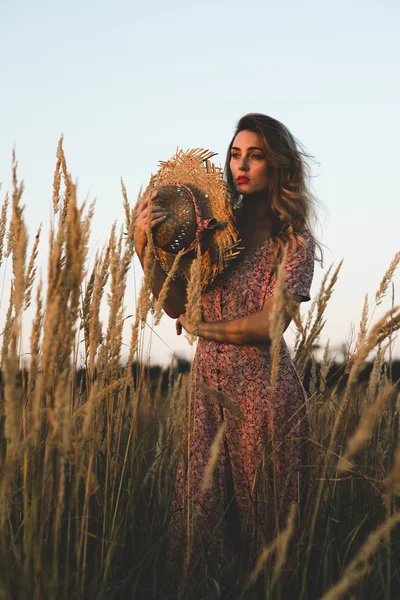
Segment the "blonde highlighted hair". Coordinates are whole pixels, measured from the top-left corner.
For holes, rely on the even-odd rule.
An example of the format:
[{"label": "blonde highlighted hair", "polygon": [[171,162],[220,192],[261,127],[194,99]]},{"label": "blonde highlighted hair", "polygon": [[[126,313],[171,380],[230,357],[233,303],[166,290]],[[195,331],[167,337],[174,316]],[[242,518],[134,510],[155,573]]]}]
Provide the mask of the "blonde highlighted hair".
[{"label": "blonde highlighted hair", "polygon": [[[288,246],[289,254],[295,251],[299,245],[306,249],[306,243],[302,234],[306,229],[313,233],[312,223],[316,221],[316,208],[320,203],[310,191],[308,183],[310,176],[310,170],[308,162],[312,157],[305,152],[302,146],[282,123],[277,120],[263,114],[255,113],[250,113],[240,119],[228,148],[225,167],[225,176],[234,206],[239,200],[239,195],[236,189],[230,168],[231,151],[236,135],[241,131],[251,131],[259,135],[261,145],[267,161],[268,175],[268,197],[273,215],[272,232],[271,236],[278,254],[281,254],[284,246]],[[320,255],[319,259],[322,263],[322,249],[320,244],[316,242]]]}]

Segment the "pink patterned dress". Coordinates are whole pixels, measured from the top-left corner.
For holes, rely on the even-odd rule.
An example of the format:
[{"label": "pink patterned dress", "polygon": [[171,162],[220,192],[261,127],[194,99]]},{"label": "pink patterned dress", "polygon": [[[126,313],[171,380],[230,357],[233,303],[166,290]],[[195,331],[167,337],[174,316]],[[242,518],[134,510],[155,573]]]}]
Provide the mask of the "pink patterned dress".
[{"label": "pink patterned dress", "polygon": [[[178,468],[173,504],[173,515],[170,528],[172,557],[189,543],[193,555],[198,551],[215,562],[215,556],[220,556],[221,564],[242,552],[257,555],[261,543],[266,543],[274,534],[276,525],[281,526],[292,503],[298,504],[308,489],[312,447],[310,426],[307,416],[307,397],[295,369],[285,342],[281,341],[279,370],[275,390],[270,387],[271,358],[268,344],[255,346],[220,343],[199,338],[193,370],[192,424],[191,438]],[[270,257],[270,244],[268,238],[250,253],[239,259],[202,295],[203,317],[206,322],[230,321],[262,310],[265,299],[273,296],[276,284]],[[287,261],[285,282],[288,293],[302,296],[308,302],[314,267],[314,240],[307,231],[302,234],[309,250],[300,249]],[[211,447],[223,419],[226,424],[226,433],[220,447],[210,489],[203,494],[201,487]],[[222,391],[243,413],[245,419],[236,411],[222,409],[219,402],[206,388]],[[193,512],[188,520],[187,507]]]}]

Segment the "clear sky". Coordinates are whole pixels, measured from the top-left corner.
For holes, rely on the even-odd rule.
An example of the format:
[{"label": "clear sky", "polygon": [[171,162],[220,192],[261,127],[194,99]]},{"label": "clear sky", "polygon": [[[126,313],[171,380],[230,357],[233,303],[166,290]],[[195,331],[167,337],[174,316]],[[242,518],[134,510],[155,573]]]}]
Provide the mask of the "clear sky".
[{"label": "clear sky", "polygon": [[[400,123],[400,38],[399,34],[400,4],[394,0],[321,2],[316,0],[262,1],[219,0],[154,2],[74,0],[64,3],[36,0],[2,1],[0,24],[0,179],[3,183],[2,194],[10,187],[11,150],[16,145],[20,174],[26,185],[24,200],[31,239],[40,223],[48,224],[56,145],[62,132],[70,172],[78,178],[80,198],[98,198],[91,248],[105,244],[113,220],[123,221],[119,179],[123,176],[132,202],[161,159],[168,159],[177,148],[204,147],[218,152],[221,163],[238,118],[247,112],[262,112],[281,120],[315,157],[313,189],[328,209],[316,234],[325,246],[325,265],[336,264],[344,257],[344,266],[328,311],[328,321],[321,342],[329,338],[333,347],[345,341],[352,323],[358,324],[366,292],[373,298],[382,276],[400,245],[400,207],[398,187]],[[169,348],[188,353],[187,341],[174,335],[174,323],[165,316],[152,345],[152,360],[168,360]],[[131,313],[134,299],[131,285],[126,300],[127,311]],[[314,293],[325,271],[316,265]],[[400,273],[394,277],[399,295]]]}]

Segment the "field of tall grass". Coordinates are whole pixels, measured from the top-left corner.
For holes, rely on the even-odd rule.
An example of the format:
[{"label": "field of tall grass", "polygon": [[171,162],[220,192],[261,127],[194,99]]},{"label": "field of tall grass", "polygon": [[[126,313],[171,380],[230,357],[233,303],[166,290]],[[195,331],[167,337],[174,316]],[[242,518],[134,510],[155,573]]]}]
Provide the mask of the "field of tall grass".
[{"label": "field of tall grass", "polygon": [[[120,234],[113,225],[106,248],[96,255],[93,267],[88,270],[88,251],[93,204],[86,209],[78,204],[76,188],[68,172],[61,141],[58,147],[53,186],[53,213],[48,251],[47,281],[40,281],[36,268],[40,230],[30,244],[23,209],[23,188],[14,159],[12,191],[4,200],[0,217],[0,263],[12,263],[12,284],[5,322],[1,324],[0,450],[0,599],[167,598],[166,564],[168,527],[174,478],[185,430],[189,427],[190,374],[173,359],[169,371],[151,369],[137,359],[147,316],[160,319],[160,308],[148,292],[153,269],[149,253],[145,267],[145,276],[132,325],[125,317],[124,305],[127,301],[127,278],[134,255],[134,214],[122,183],[126,221]],[[314,351],[325,323],[325,316],[341,267],[329,269],[305,318],[296,320],[298,331],[293,357],[300,377],[306,378],[310,399],[309,410],[315,434],[315,477],[311,499],[297,524],[294,508],[282,529],[259,552],[257,560],[240,571],[224,568],[200,580],[192,574],[189,547],[179,573],[181,598],[255,598],[308,600],[350,598],[387,600],[400,597],[400,517],[398,496],[400,492],[399,388],[392,375],[392,347],[400,322],[400,312],[390,299],[391,280],[400,260],[399,252],[384,275],[372,303],[366,299],[355,341],[342,365],[334,367],[328,346],[318,362]],[[36,311],[30,334],[29,362],[23,362],[21,343],[24,311],[33,302]],[[128,358],[122,359],[122,332],[129,324],[131,331]],[[374,320],[375,307],[388,303],[386,314]],[[107,305],[107,322],[100,319],[100,308]],[[212,452],[208,472],[197,476],[212,478]]]}]

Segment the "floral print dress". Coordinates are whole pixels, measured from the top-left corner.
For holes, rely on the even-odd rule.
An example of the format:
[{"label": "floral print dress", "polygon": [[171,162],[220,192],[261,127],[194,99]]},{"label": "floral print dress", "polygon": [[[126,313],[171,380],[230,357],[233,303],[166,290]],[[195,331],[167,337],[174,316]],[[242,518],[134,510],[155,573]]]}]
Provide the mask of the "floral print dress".
[{"label": "floral print dress", "polygon": [[[274,535],[276,523],[281,526],[292,503],[298,504],[309,487],[312,439],[307,413],[307,399],[305,391],[295,369],[285,341],[281,342],[277,381],[273,391],[270,386],[271,358],[269,345],[236,345],[199,339],[193,368],[191,413],[193,426],[188,448],[178,467],[173,503],[173,514],[170,529],[171,557],[188,544],[188,537],[193,536],[190,545],[193,554],[200,543],[203,555],[215,556],[216,550],[221,557],[236,556],[242,549],[258,553],[261,540],[265,542]],[[270,253],[270,243],[268,238],[251,252],[235,262],[202,296],[203,319],[208,322],[230,321],[262,310],[264,301],[274,295],[276,283]],[[314,238],[305,230],[303,237],[308,249],[299,248],[287,262],[285,281],[287,291],[308,301],[314,269]],[[213,443],[223,420],[227,426],[213,473],[211,488],[202,493],[201,486]],[[221,392],[240,411],[221,408],[217,393]],[[191,519],[186,518],[188,505],[192,511]]]}]

